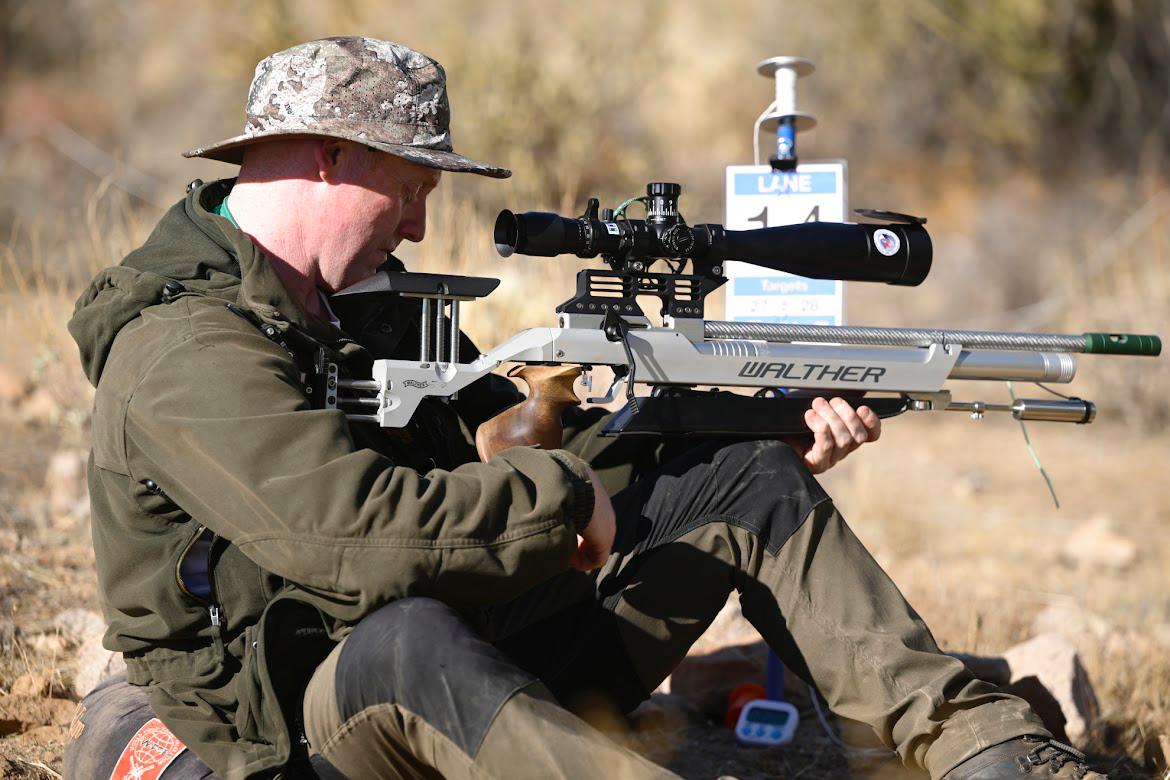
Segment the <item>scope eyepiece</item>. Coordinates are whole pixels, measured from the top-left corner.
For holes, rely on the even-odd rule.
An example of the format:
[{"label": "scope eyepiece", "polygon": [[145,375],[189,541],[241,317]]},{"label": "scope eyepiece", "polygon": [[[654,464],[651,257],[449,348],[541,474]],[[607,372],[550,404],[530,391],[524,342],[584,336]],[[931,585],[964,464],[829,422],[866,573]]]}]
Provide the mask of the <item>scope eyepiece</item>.
[{"label": "scope eyepiece", "polygon": [[580,224],[581,220],[562,217],[553,213],[535,212],[516,214],[509,210],[502,210],[497,217],[494,228],[495,247],[501,256],[507,257],[516,252],[527,255],[551,257],[561,254],[580,252],[585,245]]}]

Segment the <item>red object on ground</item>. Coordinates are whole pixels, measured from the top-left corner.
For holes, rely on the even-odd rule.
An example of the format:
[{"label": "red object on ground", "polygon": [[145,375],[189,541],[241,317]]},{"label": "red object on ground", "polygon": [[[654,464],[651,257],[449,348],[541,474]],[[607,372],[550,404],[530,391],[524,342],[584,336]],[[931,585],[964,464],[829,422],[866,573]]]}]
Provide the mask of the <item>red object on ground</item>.
[{"label": "red object on ground", "polygon": [[727,728],[732,729],[736,727],[740,714],[746,704],[757,699],[762,699],[767,697],[766,689],[761,685],[754,683],[742,683],[730,691],[728,695],[724,721]]}]

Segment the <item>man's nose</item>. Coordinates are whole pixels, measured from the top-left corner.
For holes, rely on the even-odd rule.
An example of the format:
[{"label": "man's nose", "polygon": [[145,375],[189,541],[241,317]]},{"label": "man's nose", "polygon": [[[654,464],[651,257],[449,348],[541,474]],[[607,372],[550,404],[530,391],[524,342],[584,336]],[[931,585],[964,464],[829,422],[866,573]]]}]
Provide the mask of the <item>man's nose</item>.
[{"label": "man's nose", "polygon": [[424,238],[426,227],[426,205],[424,200],[409,204],[405,207],[399,226],[399,234],[404,239],[415,242],[419,242]]}]

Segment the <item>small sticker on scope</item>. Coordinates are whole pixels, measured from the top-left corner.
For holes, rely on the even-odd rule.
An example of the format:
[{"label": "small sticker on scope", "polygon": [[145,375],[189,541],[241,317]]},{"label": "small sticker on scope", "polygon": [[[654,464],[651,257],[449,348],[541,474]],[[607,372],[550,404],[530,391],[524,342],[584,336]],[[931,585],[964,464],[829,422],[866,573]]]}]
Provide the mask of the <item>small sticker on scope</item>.
[{"label": "small sticker on scope", "polygon": [[891,256],[897,253],[900,248],[900,238],[893,232],[884,228],[880,228],[873,233],[873,242],[876,249],[884,256]]},{"label": "small sticker on scope", "polygon": [[612,235],[619,235],[619,228],[617,224],[613,222],[606,222],[602,224],[604,224],[608,233]]}]

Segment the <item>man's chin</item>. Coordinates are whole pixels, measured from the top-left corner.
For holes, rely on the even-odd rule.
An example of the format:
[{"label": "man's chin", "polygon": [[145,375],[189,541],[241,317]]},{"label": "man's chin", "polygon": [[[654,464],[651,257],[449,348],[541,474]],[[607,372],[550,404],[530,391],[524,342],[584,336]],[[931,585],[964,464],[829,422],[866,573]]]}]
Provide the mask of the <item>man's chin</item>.
[{"label": "man's chin", "polygon": [[328,290],[329,294],[333,294],[337,292],[348,288],[374,276],[382,266],[375,268],[370,268],[354,269],[343,278],[337,286],[333,289]]}]

